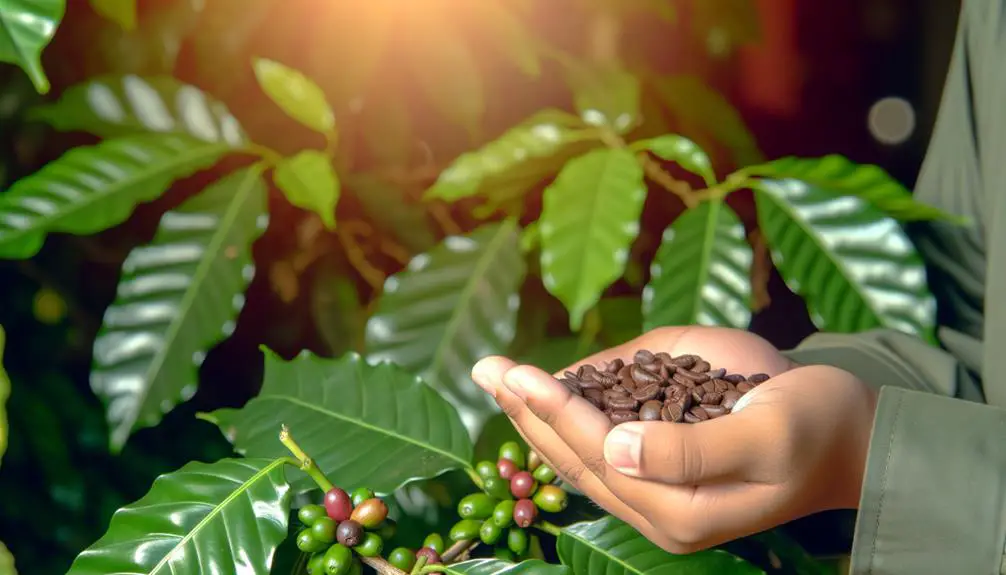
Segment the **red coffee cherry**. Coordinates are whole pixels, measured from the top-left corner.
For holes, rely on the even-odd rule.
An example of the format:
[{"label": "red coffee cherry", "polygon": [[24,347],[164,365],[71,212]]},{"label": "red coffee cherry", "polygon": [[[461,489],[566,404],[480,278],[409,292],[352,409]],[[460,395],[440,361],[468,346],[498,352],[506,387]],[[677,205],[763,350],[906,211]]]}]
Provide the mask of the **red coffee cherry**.
[{"label": "red coffee cherry", "polygon": [[538,512],[537,507],[531,499],[521,499],[515,504],[513,515],[514,521],[519,528],[528,528],[536,519]]},{"label": "red coffee cherry", "polygon": [[439,554],[433,549],[429,547],[423,547],[416,552],[417,561],[421,557],[427,557],[426,565],[442,564],[442,560]]},{"label": "red coffee cherry", "polygon": [[521,471],[513,475],[510,481],[510,489],[512,494],[518,499],[526,499],[532,496],[538,484],[531,474],[526,471]]},{"label": "red coffee cherry", "polygon": [[500,459],[497,463],[497,467],[500,477],[509,481],[516,473],[520,471],[516,463],[508,459]]},{"label": "red coffee cherry", "polygon": [[353,511],[353,505],[349,494],[345,491],[337,487],[334,487],[326,493],[324,499],[324,506],[329,517],[338,523],[349,519]]}]

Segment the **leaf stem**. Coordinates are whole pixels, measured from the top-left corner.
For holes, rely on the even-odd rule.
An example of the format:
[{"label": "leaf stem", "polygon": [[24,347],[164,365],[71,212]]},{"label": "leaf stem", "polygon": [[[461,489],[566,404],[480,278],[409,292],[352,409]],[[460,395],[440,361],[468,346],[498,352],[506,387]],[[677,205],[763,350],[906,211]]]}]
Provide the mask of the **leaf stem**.
[{"label": "leaf stem", "polygon": [[469,477],[472,481],[480,490],[484,488],[484,481],[471,466],[464,468]]},{"label": "leaf stem", "polygon": [[279,436],[280,441],[294,456],[299,464],[299,469],[309,475],[322,490],[326,493],[334,487],[321,470],[315,463],[300,447],[293,438],[288,427],[283,423]]},{"label": "leaf stem", "polygon": [[543,532],[552,535],[556,537],[560,536],[561,532],[561,528],[553,523],[543,520],[537,522],[532,526]]},{"label": "leaf stem", "polygon": [[411,572],[411,575],[417,575],[424,572],[423,571],[426,564],[428,559],[424,556],[418,557],[418,559]]},{"label": "leaf stem", "polygon": [[245,145],[245,150],[254,155],[261,157],[269,166],[273,166],[279,163],[283,157],[280,153],[270,148],[253,142],[250,142]]},{"label": "leaf stem", "polygon": [[[688,209],[698,205],[699,200],[687,182],[676,180],[655,161],[650,156],[646,151],[636,152],[636,158],[640,163],[647,177],[668,191],[679,197]],[[633,150],[621,137],[609,130],[601,133],[600,137],[601,141],[611,148]]]},{"label": "leaf stem", "polygon": [[364,279],[375,291],[380,292],[383,288],[384,283],[386,278],[383,272],[372,264],[369,261],[353,235],[346,225],[341,225],[335,230],[339,240],[346,253],[347,257],[351,264]]}]

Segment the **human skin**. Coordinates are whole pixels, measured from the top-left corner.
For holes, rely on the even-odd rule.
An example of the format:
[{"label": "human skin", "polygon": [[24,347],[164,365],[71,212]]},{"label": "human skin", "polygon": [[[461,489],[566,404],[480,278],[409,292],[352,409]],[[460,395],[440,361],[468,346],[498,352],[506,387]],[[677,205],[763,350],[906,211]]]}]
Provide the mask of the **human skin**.
[{"label": "human skin", "polygon": [[766,373],[773,377],[744,396],[731,415],[690,425],[661,422],[629,422],[614,427],[606,416],[583,398],[571,394],[553,375],[499,356],[484,358],[472,370],[473,379],[495,400],[528,443],[560,476],[610,513],[632,525],[655,544],[673,553],[690,553],[755,533],[810,514],[831,509],[856,508],[859,500],[867,452],[877,400],[877,391],[843,370],[826,366],[798,366],[762,338],[741,330],[696,326],[659,328],[625,344],[595,354],[567,368],[620,358],[629,362],[638,349],[700,355],[716,367],[743,374]]}]

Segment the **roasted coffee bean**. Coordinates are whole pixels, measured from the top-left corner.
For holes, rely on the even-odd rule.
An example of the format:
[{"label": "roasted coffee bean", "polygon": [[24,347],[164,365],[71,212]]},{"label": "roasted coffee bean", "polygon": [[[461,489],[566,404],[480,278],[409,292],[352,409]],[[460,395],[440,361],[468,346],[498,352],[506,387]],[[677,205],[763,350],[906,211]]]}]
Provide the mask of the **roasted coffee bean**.
[{"label": "roasted coffee bean", "polygon": [[587,377],[580,381],[580,388],[585,391],[585,390],[592,389],[603,391],[606,387],[592,376],[595,375],[599,372],[595,372],[591,377]]},{"label": "roasted coffee bean", "polygon": [[583,392],[583,397],[598,408],[602,406],[604,401],[603,394],[600,390],[592,389],[585,389]]},{"label": "roasted coffee bean", "polygon": [[673,366],[672,356],[665,352],[659,352],[655,354],[655,359],[662,364],[666,366]]},{"label": "roasted coffee bean", "polygon": [[671,401],[677,401],[684,396],[690,395],[690,391],[682,385],[676,383],[664,389],[664,395],[665,399]]},{"label": "roasted coffee bean", "polygon": [[681,381],[682,379],[690,381],[696,384],[700,384],[710,380],[709,376],[704,373],[699,373],[691,370],[683,369],[678,369],[674,375],[674,379],[677,381]]},{"label": "roasted coffee bean", "polygon": [[736,384],[736,390],[742,393],[746,393],[752,390],[754,386],[746,381]]},{"label": "roasted coffee bean", "polygon": [[710,419],[713,419],[724,415],[729,411],[725,408],[720,405],[703,405],[702,408],[706,412]]},{"label": "roasted coffee bean", "polygon": [[579,396],[583,396],[583,390],[580,384],[577,382],[565,378],[560,380],[565,388],[569,390],[573,394]]},{"label": "roasted coffee bean", "polygon": [[661,387],[655,383],[638,387],[632,394],[633,398],[641,403],[656,399],[661,394]]},{"label": "roasted coffee bean", "polygon": [[709,377],[714,379],[721,378],[726,374],[726,370],[722,368],[717,369],[713,370],[712,369],[706,372]]},{"label": "roasted coffee bean", "polygon": [[680,384],[686,387],[690,388],[695,386],[695,382],[682,375],[680,371],[675,373],[671,376],[671,380],[676,383]]},{"label": "roasted coffee bean", "polygon": [[608,399],[608,406],[612,411],[629,410],[636,410],[639,408],[640,402],[630,397],[617,397]]},{"label": "roasted coffee bean", "polygon": [[703,397],[701,403],[704,407],[707,406],[715,406],[720,405],[723,399],[723,394],[718,392],[707,392]]},{"label": "roasted coffee bean", "polygon": [[633,391],[638,387],[638,383],[630,377],[620,381],[617,387],[620,387],[631,393]]},{"label": "roasted coffee bean", "polygon": [[710,364],[704,360],[700,360],[690,369],[697,373],[704,373],[708,372],[711,368]]},{"label": "roasted coffee bean", "polygon": [[624,364],[616,373],[617,378],[621,381],[630,378],[631,366],[633,364]]},{"label": "roasted coffee bean", "polygon": [[700,403],[703,398],[705,394],[705,390],[700,387],[696,387],[691,389],[691,396],[695,403]]},{"label": "roasted coffee bean", "polygon": [[662,378],[656,373],[640,365],[637,364],[632,367],[631,374],[631,379],[638,385],[655,384],[661,382]]},{"label": "roasted coffee bean", "polygon": [[663,382],[667,382],[670,378],[672,373],[674,372],[676,368],[661,364],[657,372]]},{"label": "roasted coffee bean", "polygon": [[648,364],[654,362],[655,358],[654,354],[648,350],[640,350],[635,353],[634,358],[634,362],[640,364]]},{"label": "roasted coffee bean", "polygon": [[711,393],[716,391],[716,387],[714,382],[711,380],[704,383],[700,386],[704,391],[706,393]]},{"label": "roasted coffee bean", "polygon": [[625,366],[624,361],[619,358],[616,358],[607,363],[608,364],[604,367],[603,371],[607,373],[616,374]]},{"label": "roasted coffee bean", "polygon": [[721,378],[735,385],[744,381],[745,381],[745,376],[738,374],[726,374]]},{"label": "roasted coffee bean", "polygon": [[698,356],[689,354],[676,357],[672,359],[672,363],[676,366],[680,368],[691,369],[700,359]]},{"label": "roasted coffee bean", "polygon": [[578,367],[577,374],[579,379],[583,379],[587,377],[596,372],[597,372],[597,368],[594,366],[589,364],[585,364]]},{"label": "roasted coffee bean", "polygon": [[770,376],[764,373],[758,373],[753,375],[752,375],[747,378],[750,383],[757,385],[762,383],[770,379]]},{"label": "roasted coffee bean", "polygon": [[721,404],[724,408],[728,410],[732,410],[734,406],[743,394],[740,391],[730,390],[723,393],[723,396]]},{"label": "roasted coffee bean", "polygon": [[722,393],[723,392],[734,389],[733,384],[723,379],[713,379],[714,391]]},{"label": "roasted coffee bean", "polygon": [[662,402],[654,400],[644,402],[638,411],[639,420],[644,421],[657,421],[661,419],[661,411],[664,407]]},{"label": "roasted coffee bean", "polygon": [[591,379],[606,388],[609,388],[619,383],[619,379],[616,375],[606,372],[597,371],[591,374]]},{"label": "roasted coffee bean", "polygon": [[672,403],[666,403],[662,408],[660,414],[662,420],[669,422],[681,422],[683,419],[685,411],[680,404]]},{"label": "roasted coffee bean", "polygon": [[613,410],[609,415],[611,422],[617,425],[624,422],[635,421],[639,420],[639,415],[637,412],[628,410]]}]

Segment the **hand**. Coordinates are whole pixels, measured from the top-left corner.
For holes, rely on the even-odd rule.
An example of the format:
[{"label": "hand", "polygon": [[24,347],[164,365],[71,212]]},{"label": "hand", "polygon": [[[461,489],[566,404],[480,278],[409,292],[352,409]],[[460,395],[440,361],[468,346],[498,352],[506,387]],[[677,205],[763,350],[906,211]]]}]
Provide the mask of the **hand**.
[{"label": "hand", "polygon": [[690,553],[765,530],[797,518],[824,510],[857,507],[876,404],[876,392],[847,372],[827,366],[796,366],[762,338],[744,331],[720,328],[659,328],[625,344],[594,355],[568,368],[620,358],[628,362],[638,349],[700,355],[716,367],[743,374],[766,373],[773,377],[744,396],[731,415],[690,425],[661,422],[632,422],[613,427],[606,416],[583,398],[573,395],[551,375],[531,366],[519,365],[501,356],[482,359],[473,370],[473,379],[492,395],[529,444],[560,476],[610,513],[632,525],[652,542],[673,553]]}]

